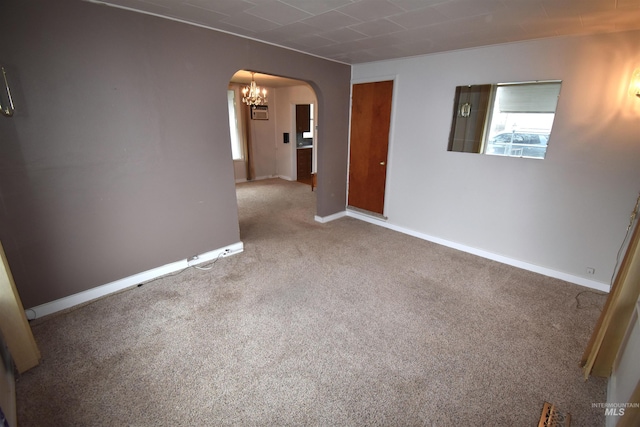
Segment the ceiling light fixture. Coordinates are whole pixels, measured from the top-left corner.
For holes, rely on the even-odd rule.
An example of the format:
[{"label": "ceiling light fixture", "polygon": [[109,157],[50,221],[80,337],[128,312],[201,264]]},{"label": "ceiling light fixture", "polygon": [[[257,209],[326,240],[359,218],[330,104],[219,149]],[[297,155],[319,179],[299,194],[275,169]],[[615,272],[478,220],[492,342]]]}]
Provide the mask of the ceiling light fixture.
[{"label": "ceiling light fixture", "polygon": [[640,97],[640,67],[633,72],[630,85],[629,88],[629,94],[631,95],[635,95],[636,97]]},{"label": "ceiling light fixture", "polygon": [[253,107],[267,103],[267,93],[266,89],[258,87],[254,79],[254,72],[251,72],[251,81],[250,85],[242,89],[243,97],[243,102],[248,105]]}]

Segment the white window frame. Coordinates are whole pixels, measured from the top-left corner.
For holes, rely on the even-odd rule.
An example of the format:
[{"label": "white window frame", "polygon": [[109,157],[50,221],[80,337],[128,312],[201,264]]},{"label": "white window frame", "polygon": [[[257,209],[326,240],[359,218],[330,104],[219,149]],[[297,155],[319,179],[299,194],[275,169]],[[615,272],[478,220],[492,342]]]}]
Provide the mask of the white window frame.
[{"label": "white window frame", "polygon": [[238,98],[237,89],[228,89],[227,93],[228,109],[229,117],[230,139],[232,151],[232,156],[233,160],[244,160],[244,141],[242,137],[242,133],[240,127],[241,123],[239,106],[236,100]]}]

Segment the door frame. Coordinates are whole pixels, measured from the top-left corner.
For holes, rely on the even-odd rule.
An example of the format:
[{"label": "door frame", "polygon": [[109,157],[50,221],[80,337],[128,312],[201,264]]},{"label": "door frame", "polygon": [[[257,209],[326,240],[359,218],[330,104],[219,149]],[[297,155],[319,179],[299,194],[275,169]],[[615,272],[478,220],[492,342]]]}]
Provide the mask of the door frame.
[{"label": "door frame", "polygon": [[292,171],[291,175],[293,181],[297,181],[297,161],[296,120],[296,105],[311,105],[313,112],[313,120],[314,126],[312,130],[313,134],[312,153],[312,172],[317,174],[318,162],[318,144],[317,125],[318,105],[317,96],[314,89],[310,87],[314,95],[315,99],[309,101],[291,100],[290,105],[291,124],[290,131],[290,141],[289,143],[293,148],[290,159]]},{"label": "door frame", "polygon": [[[393,74],[389,75],[381,75],[364,78],[352,79],[350,83],[349,120],[348,131],[349,135],[348,139],[346,189],[346,193],[345,206],[347,211],[349,211],[349,175],[351,164],[351,135],[352,113],[352,106],[353,86],[357,84],[374,83],[384,81],[393,81],[389,134],[388,139],[385,184],[385,193],[382,218],[372,213],[370,215],[385,221],[388,219],[387,212],[388,203],[387,190],[389,188],[393,167],[394,142],[398,86],[400,79],[398,74]],[[362,211],[358,211],[359,214],[368,215]]]}]

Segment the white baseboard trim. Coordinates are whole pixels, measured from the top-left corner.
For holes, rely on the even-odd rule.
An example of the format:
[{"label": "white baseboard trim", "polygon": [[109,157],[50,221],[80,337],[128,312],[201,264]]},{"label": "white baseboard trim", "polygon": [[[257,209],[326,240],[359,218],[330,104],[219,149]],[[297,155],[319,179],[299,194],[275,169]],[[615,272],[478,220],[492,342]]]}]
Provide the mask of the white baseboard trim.
[{"label": "white baseboard trim", "polygon": [[289,177],[280,175],[264,175],[266,176],[261,176],[253,178],[250,182],[246,178],[242,179],[236,179],[235,182],[237,184],[239,183],[252,182],[271,179],[278,178],[284,179],[290,181],[295,181],[295,180]]},{"label": "white baseboard trim", "polygon": [[317,215],[313,217],[315,221],[321,223],[326,223],[343,217],[347,215],[346,211],[342,211],[325,217],[321,217]]},{"label": "white baseboard trim", "polygon": [[198,260],[189,261],[186,259],[175,262],[143,272],[103,285],[44,304],[26,309],[25,313],[28,319],[31,320],[38,318],[88,302],[106,295],[114,293],[160,277],[169,274],[200,264],[208,262],[220,257],[225,257],[243,252],[243,243],[239,242],[234,244],[198,255]]},{"label": "white baseboard trim", "polygon": [[278,178],[278,175],[265,175],[261,176],[258,176],[253,179],[255,181],[264,180],[269,179]]},{"label": "white baseboard trim", "polygon": [[381,219],[359,213],[355,211],[347,209],[346,216],[350,217],[406,234],[415,237],[475,255],[505,264],[544,275],[580,285],[589,288],[605,292],[610,292],[610,285],[596,281],[554,270],[503,256],[436,237],[391,224]]}]

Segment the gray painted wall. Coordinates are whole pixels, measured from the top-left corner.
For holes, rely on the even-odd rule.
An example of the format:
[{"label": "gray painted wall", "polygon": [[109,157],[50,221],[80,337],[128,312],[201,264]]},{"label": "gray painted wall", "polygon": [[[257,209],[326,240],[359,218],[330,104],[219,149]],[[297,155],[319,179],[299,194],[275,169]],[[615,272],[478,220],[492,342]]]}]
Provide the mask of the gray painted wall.
[{"label": "gray painted wall", "polygon": [[0,235],[25,307],[35,306],[197,254],[213,250],[240,241],[226,106],[226,92],[230,77],[241,68],[309,81],[319,97],[321,150],[317,215],[325,216],[344,210],[349,108],[350,67],[206,29],[77,0],[28,0],[4,4],[0,20],[0,63],[7,69],[17,111],[13,119],[0,118]]},{"label": "gray painted wall", "polygon": [[[640,66],[639,31],[583,37],[567,37],[464,50],[407,59],[357,65],[353,67],[353,81],[396,78],[394,108],[390,146],[385,213],[390,224],[454,243],[577,277],[608,284],[640,186],[640,100],[626,94],[633,69]],[[447,151],[455,89],[459,85],[539,80],[560,79],[563,85],[545,160],[509,158]],[[595,276],[586,274],[587,266],[595,268]]]}]

